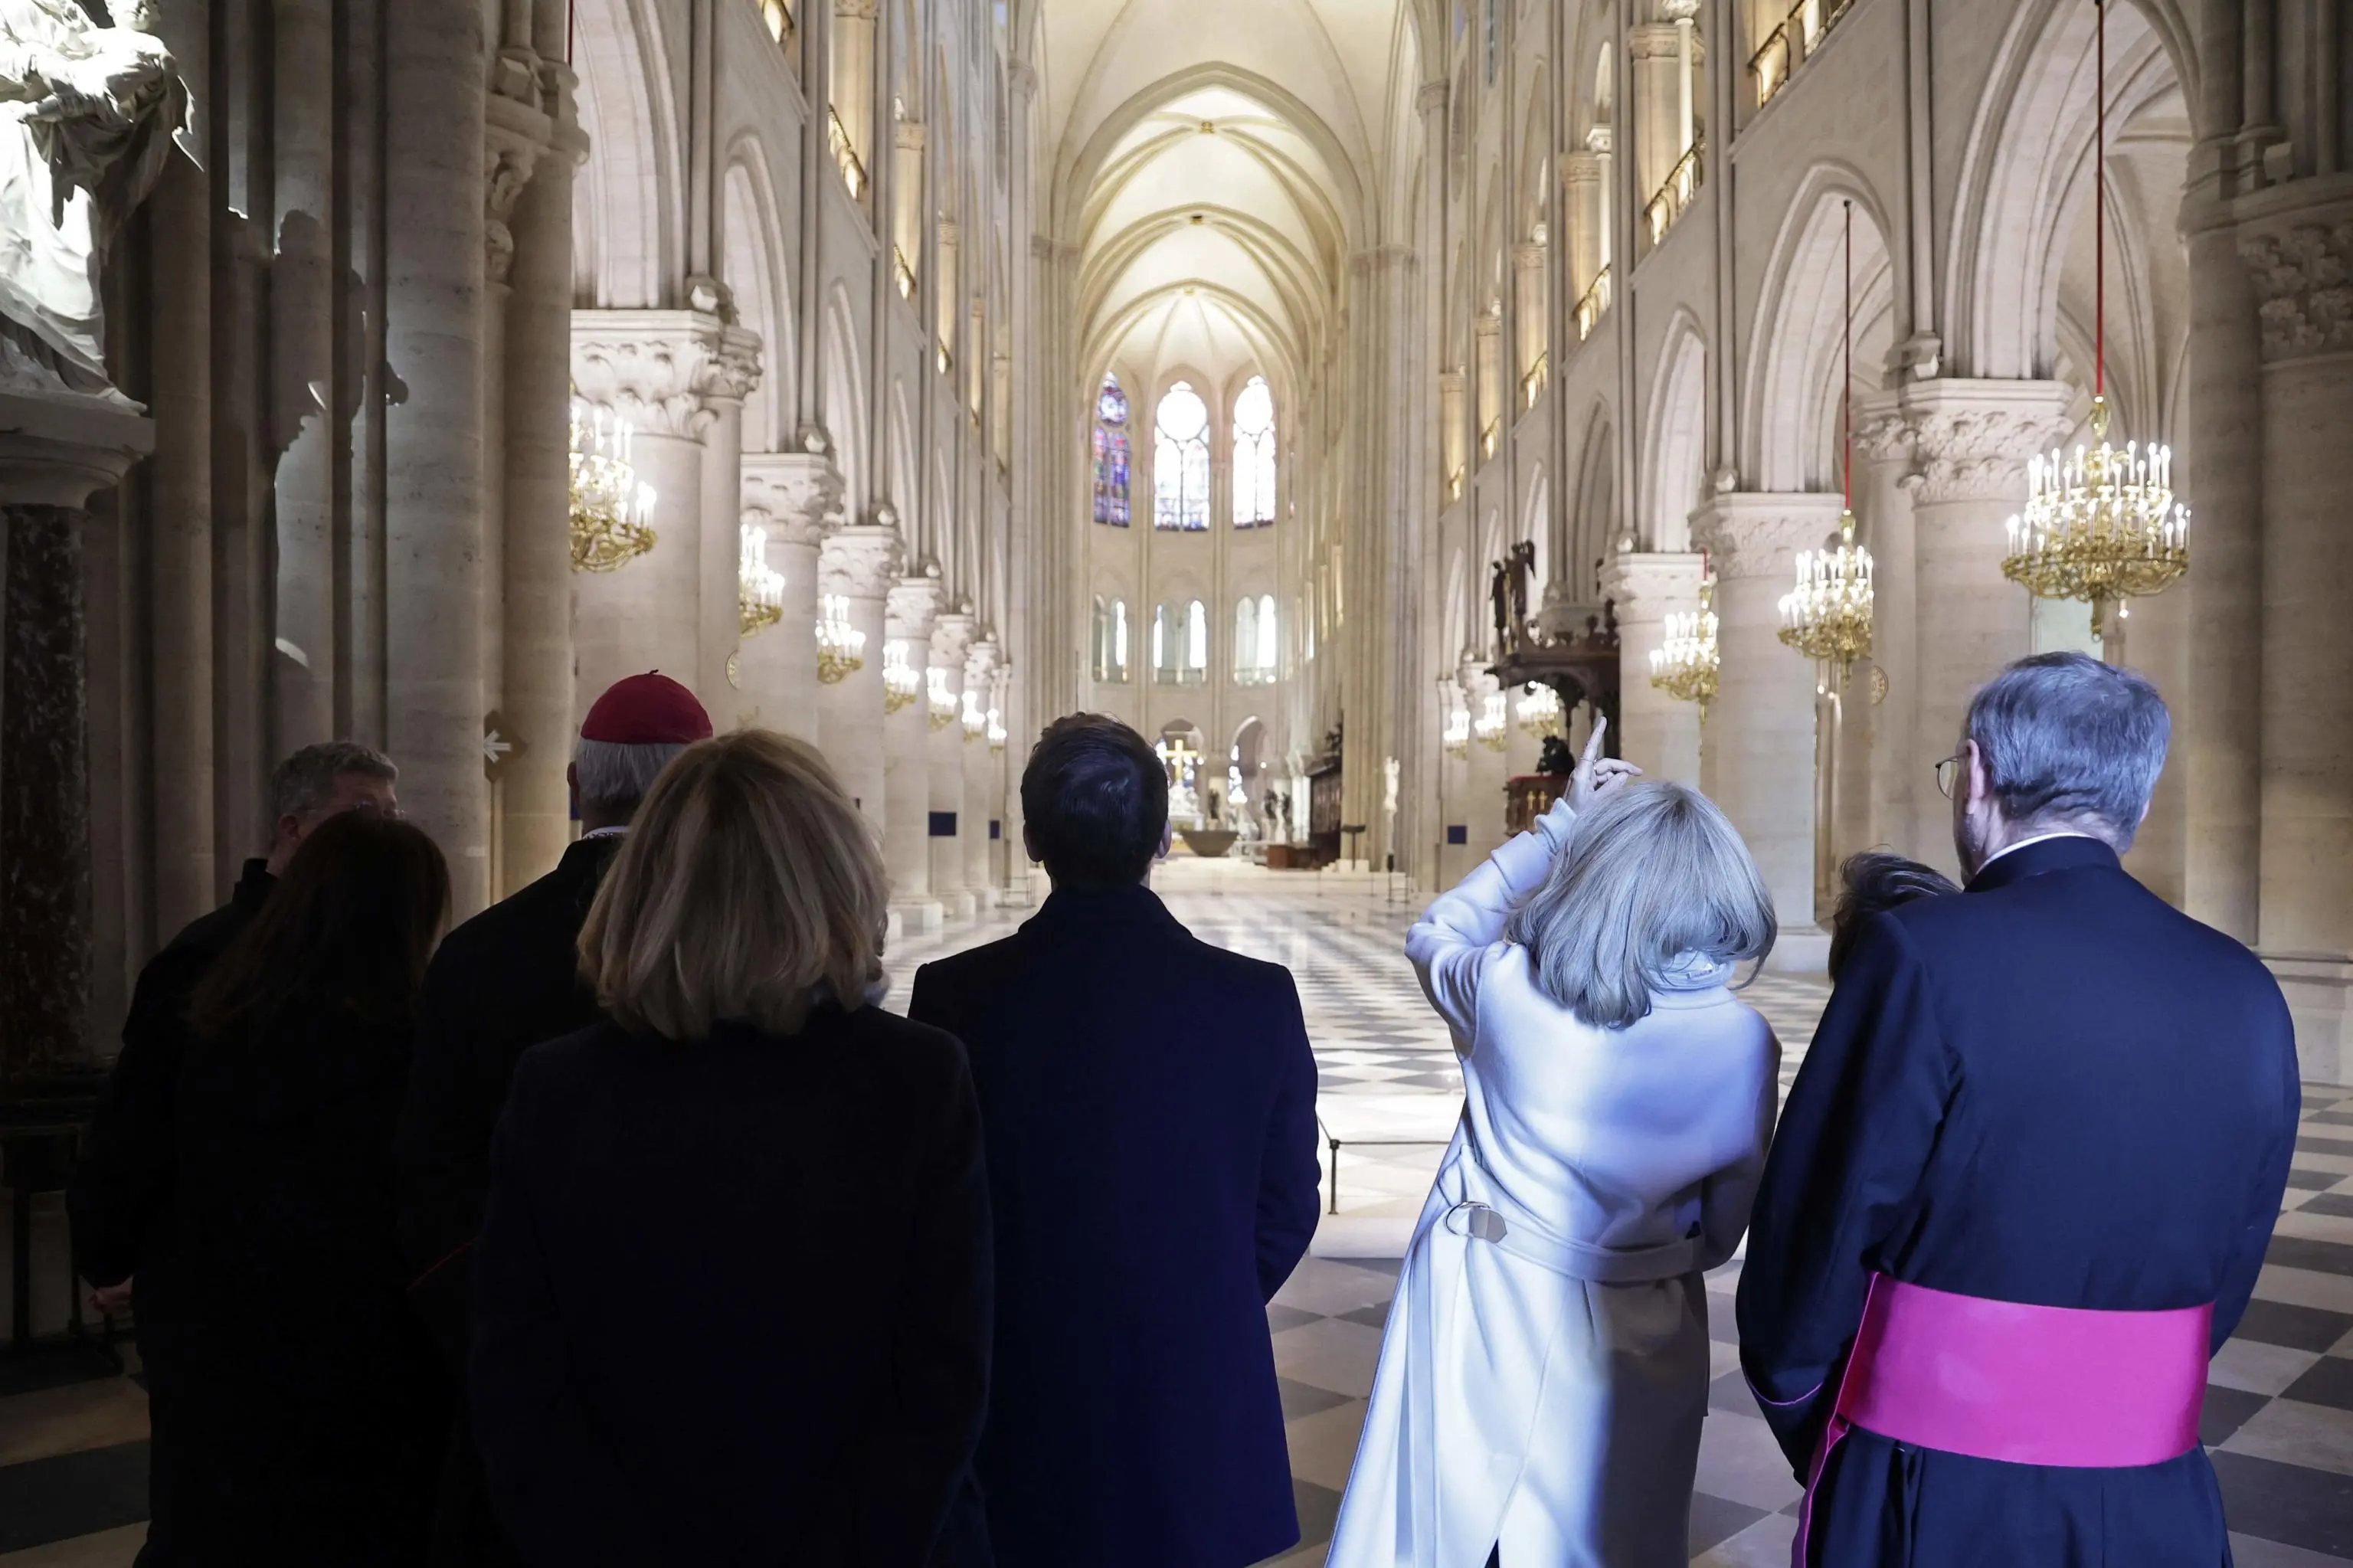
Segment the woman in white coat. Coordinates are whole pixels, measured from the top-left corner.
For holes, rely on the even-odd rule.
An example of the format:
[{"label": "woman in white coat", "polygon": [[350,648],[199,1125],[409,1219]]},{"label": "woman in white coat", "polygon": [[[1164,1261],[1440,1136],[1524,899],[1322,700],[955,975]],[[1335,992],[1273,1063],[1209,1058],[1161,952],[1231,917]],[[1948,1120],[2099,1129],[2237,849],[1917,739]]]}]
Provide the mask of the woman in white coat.
[{"label": "woman in white coat", "polygon": [[1726,989],[1737,964],[1763,957],[1775,931],[1772,902],[1738,833],[1705,797],[1674,783],[1630,783],[1635,768],[1597,757],[1599,734],[1562,803],[1431,906],[1409,937],[1408,950],[1461,1057],[1467,1104],[1407,1255],[1359,1448],[1327,1563],[1335,1568],[1681,1568],[1711,1367],[1703,1272],[1730,1258],[1746,1226],[1775,1114],[1778,1045],[1767,1022]]}]

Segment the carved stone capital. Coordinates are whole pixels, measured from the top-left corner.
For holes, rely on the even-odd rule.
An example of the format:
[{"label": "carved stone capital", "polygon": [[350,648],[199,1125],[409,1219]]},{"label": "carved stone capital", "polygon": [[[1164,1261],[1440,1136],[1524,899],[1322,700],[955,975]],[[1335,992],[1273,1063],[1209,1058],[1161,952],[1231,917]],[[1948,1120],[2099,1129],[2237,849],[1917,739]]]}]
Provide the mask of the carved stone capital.
[{"label": "carved stone capital", "polygon": [[1426,118],[1435,113],[1442,114],[1447,108],[1450,93],[1449,82],[1442,79],[1424,82],[1417,90],[1416,102],[1418,111]]},{"label": "carved stone capital", "polygon": [[2258,303],[2263,359],[2269,362],[2353,350],[2353,214],[2338,211],[2318,216],[2306,209],[2296,215],[2252,224],[2242,231],[2238,251],[2248,267]]},{"label": "carved stone capital", "polygon": [[1876,400],[1857,422],[1857,440],[1868,459],[1908,465],[1901,482],[1918,503],[2021,500],[2026,459],[2064,440],[2077,425],[2078,389],[2061,382],[1941,378],[1908,384],[1892,399]]},{"label": "carved stone capital", "polygon": [[923,645],[928,657],[928,648],[944,594],[935,566],[929,566],[927,571],[904,576],[889,589],[886,601],[886,635],[891,639]]},{"label": "carved stone capital", "polygon": [[1704,558],[1698,553],[1623,552],[1609,557],[1599,577],[1602,596],[1613,603],[1620,624],[1660,621],[1668,612],[1695,609],[1704,569]]},{"label": "carved stone capital", "polygon": [[1636,24],[1628,30],[1628,43],[1630,55],[1635,61],[1677,58],[1680,49],[1679,28],[1671,22]]},{"label": "carved stone capital", "polygon": [[965,663],[965,690],[986,692],[992,688],[993,679],[1000,661],[1000,651],[992,637],[984,637],[973,643],[966,654]]},{"label": "carved stone capital", "polygon": [[900,579],[904,551],[897,531],[865,524],[839,528],[826,537],[821,551],[819,571],[822,591],[862,599],[881,600]]},{"label": "carved stone capital", "polygon": [[575,311],[572,317],[573,379],[583,399],[607,408],[643,432],[699,440],[717,417],[714,399],[741,399],[756,383],[760,369],[760,341],[754,333],[724,324],[717,315],[693,311]]},{"label": "carved stone capital", "polygon": [[894,143],[902,151],[920,153],[925,146],[927,139],[927,129],[923,122],[912,120],[902,120],[895,122]]},{"label": "carved stone capital", "polygon": [[1036,69],[1025,60],[1016,59],[1008,66],[1008,85],[1015,94],[1026,100],[1034,100],[1039,84],[1039,79]]},{"label": "carved stone capital", "polygon": [[961,236],[961,225],[955,220],[942,219],[935,226],[936,243],[942,248],[954,249],[960,247]]},{"label": "carved stone capital", "polygon": [[1723,579],[1789,577],[1798,552],[1820,547],[1836,535],[1844,506],[1841,495],[1807,493],[1734,492],[1709,496],[1693,515],[1693,542],[1709,553],[1717,577]]},{"label": "carved stone capital", "polygon": [[931,663],[949,673],[960,682],[976,631],[976,620],[971,614],[957,607],[939,612],[935,619],[931,637]]},{"label": "carved stone capital", "polygon": [[1598,185],[1601,177],[1602,168],[1599,154],[1591,151],[1572,151],[1562,155],[1561,167],[1564,186],[1571,189]]},{"label": "carved stone capital", "polygon": [[[538,127],[511,122],[526,118],[521,114],[492,114],[485,125],[485,238],[486,278],[491,284],[502,286],[509,281],[515,248],[510,223],[519,198],[547,144],[545,118],[533,112],[527,117],[541,122]],[[511,99],[495,101],[517,108]]]},{"label": "carved stone capital", "polygon": [[772,542],[814,547],[821,545],[826,535],[843,523],[844,481],[828,455],[805,453],[744,453],[740,494],[744,522],[768,527]]},{"label": "carved stone capital", "polygon": [[1614,127],[1609,124],[1598,124],[1588,129],[1585,141],[1587,149],[1598,157],[1607,158],[1614,150]]}]

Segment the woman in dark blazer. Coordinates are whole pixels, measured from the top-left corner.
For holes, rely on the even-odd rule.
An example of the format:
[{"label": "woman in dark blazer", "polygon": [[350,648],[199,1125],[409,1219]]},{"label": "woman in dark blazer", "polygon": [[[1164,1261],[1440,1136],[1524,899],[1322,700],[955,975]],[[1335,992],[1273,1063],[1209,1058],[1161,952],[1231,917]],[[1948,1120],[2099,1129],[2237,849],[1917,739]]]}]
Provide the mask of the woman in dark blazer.
[{"label": "woman in dark blazer", "polygon": [[151,1361],[152,1397],[172,1418],[157,1424],[153,1457],[154,1520],[143,1568],[221,1564],[245,1568],[396,1568],[424,1562],[434,1482],[449,1415],[426,1334],[408,1305],[396,1226],[392,1134],[403,1096],[417,996],[448,906],[448,878],[441,853],[419,829],[370,812],[333,817],[305,839],[264,906],[195,990],[189,1012],[193,1039],[174,1093],[168,1185],[156,1234],[141,1254],[138,1308],[170,1348]]},{"label": "woman in dark blazer", "polygon": [[967,1475],[985,1403],[989,1323],[989,1224],[976,1098],[959,1043],[870,1006],[886,912],[885,875],[871,833],[815,750],[776,735],[746,731],[694,746],[670,766],[644,801],[580,937],[583,967],[611,1022],[526,1052],[497,1134],[487,1220],[472,1257],[471,1414],[499,1514],[526,1562],[553,1567],[685,1563],[903,1567],[986,1561],[985,1531]]}]

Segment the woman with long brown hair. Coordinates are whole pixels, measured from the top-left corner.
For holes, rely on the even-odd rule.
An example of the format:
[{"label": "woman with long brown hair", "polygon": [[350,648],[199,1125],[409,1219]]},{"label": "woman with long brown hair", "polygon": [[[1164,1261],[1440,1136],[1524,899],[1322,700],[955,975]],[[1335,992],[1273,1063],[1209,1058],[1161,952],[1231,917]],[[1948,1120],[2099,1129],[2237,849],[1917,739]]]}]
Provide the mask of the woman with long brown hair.
[{"label": "woman with long brown hair", "polygon": [[421,1563],[446,1409],[430,1349],[407,1305],[395,1226],[391,1138],[406,1074],[416,996],[448,907],[448,876],[441,853],[419,829],[371,812],[332,818],[306,838],[259,914],[197,987],[189,1010],[194,1044],[175,1086],[169,1190],[153,1257],[140,1267],[142,1334],[169,1336],[168,1375],[153,1382],[155,1523],[142,1564],[402,1565]]},{"label": "woman with long brown hair", "polygon": [[814,749],[776,735],[747,731],[697,744],[672,762],[645,799],[579,939],[584,969],[611,1022],[534,1047],[522,1056],[496,1139],[487,1222],[473,1251],[470,1413],[499,1515],[526,1563],[554,1568],[694,1563],[891,1568],[977,1561],[978,1507],[965,1482],[982,1417],[989,1340],[989,1222],[976,1095],[957,1041],[871,1006],[888,904],[882,863],[871,831]]}]

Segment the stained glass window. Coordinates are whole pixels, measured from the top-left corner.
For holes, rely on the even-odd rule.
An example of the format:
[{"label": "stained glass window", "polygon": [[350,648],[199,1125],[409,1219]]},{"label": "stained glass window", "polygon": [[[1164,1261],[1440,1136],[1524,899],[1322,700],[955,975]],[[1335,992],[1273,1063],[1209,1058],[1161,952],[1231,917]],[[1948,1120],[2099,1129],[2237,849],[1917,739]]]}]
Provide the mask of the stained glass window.
[{"label": "stained glass window", "polygon": [[1165,530],[1201,531],[1208,526],[1210,461],[1208,440],[1208,410],[1200,397],[1180,380],[1162,398],[1157,411],[1155,468],[1155,526]]},{"label": "stained glass window", "polygon": [[1234,526],[1247,528],[1268,525],[1274,520],[1277,465],[1275,414],[1271,391],[1263,377],[1253,377],[1236,399],[1233,424],[1234,447],[1233,462]]},{"label": "stained glass window", "polygon": [[1093,474],[1092,518],[1096,523],[1119,527],[1130,525],[1130,446],[1128,431],[1129,404],[1114,376],[1106,376],[1099,394],[1092,440]]}]

